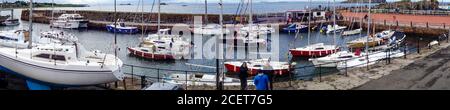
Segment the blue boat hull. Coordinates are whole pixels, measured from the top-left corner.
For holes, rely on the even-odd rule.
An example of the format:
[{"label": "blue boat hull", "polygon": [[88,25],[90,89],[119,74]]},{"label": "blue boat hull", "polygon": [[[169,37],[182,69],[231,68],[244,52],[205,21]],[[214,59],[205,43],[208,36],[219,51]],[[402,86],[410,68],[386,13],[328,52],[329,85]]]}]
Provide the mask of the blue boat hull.
[{"label": "blue boat hull", "polygon": [[139,32],[140,31],[136,28],[137,29],[115,29],[117,28],[110,26],[108,26],[106,27],[108,32],[114,33],[115,32],[121,34],[135,34]]},{"label": "blue boat hull", "polygon": [[300,31],[300,33],[304,33],[308,32],[308,28],[303,28],[298,30],[295,28],[283,28],[282,31],[286,33],[297,33],[295,32]]},{"label": "blue boat hull", "polygon": [[22,79],[26,80],[26,83],[29,90],[51,90],[53,88],[58,88],[75,87],[80,87],[82,86],[74,85],[64,85],[51,83],[38,80],[28,77],[27,77],[9,69],[4,67],[0,65],[0,71],[17,76]]}]

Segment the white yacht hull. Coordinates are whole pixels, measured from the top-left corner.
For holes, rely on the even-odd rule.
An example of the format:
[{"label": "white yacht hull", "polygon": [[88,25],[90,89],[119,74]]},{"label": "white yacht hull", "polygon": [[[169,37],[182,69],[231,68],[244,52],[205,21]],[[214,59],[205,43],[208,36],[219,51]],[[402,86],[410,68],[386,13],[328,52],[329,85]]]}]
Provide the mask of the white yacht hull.
[{"label": "white yacht hull", "polygon": [[[0,48],[0,65],[2,70],[7,72],[10,71],[14,72],[11,74],[17,74],[26,78],[27,79],[36,80],[42,83],[51,85],[62,86],[79,86],[94,85],[108,83],[117,81],[122,79],[122,73],[121,69],[110,69],[105,66],[104,69],[100,69],[87,66],[73,66],[62,64],[50,65],[38,62],[24,58],[13,56],[15,54],[6,54],[5,49],[7,48]],[[8,52],[12,52],[7,50],[6,50]]]},{"label": "white yacht hull", "polygon": [[57,21],[53,22],[51,26],[57,28],[72,29],[83,28],[87,28],[88,26],[88,22],[80,21]]},{"label": "white yacht hull", "polygon": [[[383,59],[387,59],[388,58],[387,53],[389,52],[377,52],[379,53],[371,54],[368,56],[368,60],[366,56],[362,56],[358,58],[353,59],[342,62],[339,62],[337,65],[337,69],[341,70],[347,68],[362,67],[375,64],[378,60],[379,61]],[[403,52],[399,50],[395,50],[397,51],[392,51],[388,53],[390,54],[389,57],[392,58],[396,58],[401,57],[405,55],[404,52]]]},{"label": "white yacht hull", "polygon": [[336,61],[337,62],[338,61],[330,60],[311,60],[312,62],[315,66],[316,67],[331,68],[336,67],[337,65]]}]

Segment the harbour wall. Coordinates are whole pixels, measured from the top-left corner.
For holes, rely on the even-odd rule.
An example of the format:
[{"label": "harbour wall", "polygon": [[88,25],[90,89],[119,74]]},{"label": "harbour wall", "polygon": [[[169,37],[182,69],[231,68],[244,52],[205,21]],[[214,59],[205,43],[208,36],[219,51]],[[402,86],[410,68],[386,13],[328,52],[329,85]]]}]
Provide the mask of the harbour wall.
[{"label": "harbour wall", "polygon": [[[59,11],[55,11],[54,16],[55,18],[65,13],[75,13],[79,14],[83,16],[91,22],[88,25],[90,29],[94,29],[105,30],[105,26],[115,21],[114,18],[115,13],[107,11],[82,11],[64,10]],[[144,13],[138,12],[117,12],[117,17],[123,20],[127,25],[139,27],[144,26],[145,29],[149,31],[155,31],[157,27],[156,22],[157,24],[157,13],[153,13],[145,12]],[[194,24],[194,16],[200,16],[203,20],[205,17],[203,14],[187,14],[165,13],[161,13],[161,28],[169,28],[176,24]],[[33,10],[33,22],[40,23],[44,23],[49,24],[52,14],[52,10]],[[219,15],[215,14],[210,14],[207,16],[208,20],[207,19],[208,23],[218,23],[219,19]],[[29,10],[22,10],[21,20],[28,21],[29,17]],[[232,21],[234,15],[224,15],[224,21]],[[144,23],[141,22],[144,21]]]},{"label": "harbour wall", "polygon": [[[375,31],[379,32],[384,30],[393,29],[404,32],[409,35],[425,37],[435,37],[449,32],[450,27],[450,23],[440,23],[412,21],[406,22],[404,19],[403,22],[397,14],[397,21],[382,19],[374,19],[372,25],[373,26],[371,30],[375,27]],[[126,12],[117,12],[117,18],[123,19],[126,24],[132,26],[139,27],[147,32],[155,32],[157,29],[157,13]],[[89,29],[102,30],[106,31],[105,26],[112,23],[114,21],[114,12],[104,11],[83,11],[63,10],[63,11],[54,11],[54,17],[57,17],[64,13],[76,13],[86,17],[90,21],[88,25]],[[161,28],[171,28],[177,24],[188,24],[191,28],[194,23],[194,17],[199,16],[203,19],[205,18],[204,14],[187,14],[165,13],[161,13]],[[360,26],[362,15],[358,16],[354,16],[357,14],[347,14],[343,11],[343,18],[336,23],[338,24],[347,26],[352,29],[358,28]],[[35,10],[33,13],[33,22],[49,24],[52,14],[52,10]],[[255,19],[265,18],[267,21],[262,23],[275,23],[279,25],[281,29],[287,26],[287,23],[281,18],[279,13],[276,17],[269,18],[266,13],[265,15],[255,15]],[[218,23],[219,19],[219,15],[215,14],[208,14],[208,23]],[[332,24],[332,21],[318,20],[316,21],[311,21],[312,26]],[[231,23],[236,20],[236,16],[227,14],[223,16],[226,24]],[[22,12],[21,19],[28,22],[29,11],[24,9]],[[363,30],[367,30],[367,23],[366,21],[362,23]],[[430,16],[431,22],[434,16]],[[140,22],[145,21],[144,24]],[[308,24],[303,22],[302,24]],[[244,18],[244,22],[246,22]]]}]

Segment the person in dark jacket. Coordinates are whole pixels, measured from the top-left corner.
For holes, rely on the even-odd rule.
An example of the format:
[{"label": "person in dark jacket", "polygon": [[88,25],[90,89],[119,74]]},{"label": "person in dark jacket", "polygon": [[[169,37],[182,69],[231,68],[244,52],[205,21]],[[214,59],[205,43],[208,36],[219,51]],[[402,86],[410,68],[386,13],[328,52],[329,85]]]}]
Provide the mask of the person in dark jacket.
[{"label": "person in dark jacket", "polygon": [[270,58],[269,60],[263,67],[263,71],[264,71],[263,73],[267,75],[269,80],[269,88],[267,89],[273,90],[273,78],[274,74],[273,72],[273,68],[270,64]]},{"label": "person in dark jacket", "polygon": [[240,68],[239,77],[241,84],[241,90],[245,90],[247,89],[247,85],[248,71],[247,63],[245,61],[241,66]]}]

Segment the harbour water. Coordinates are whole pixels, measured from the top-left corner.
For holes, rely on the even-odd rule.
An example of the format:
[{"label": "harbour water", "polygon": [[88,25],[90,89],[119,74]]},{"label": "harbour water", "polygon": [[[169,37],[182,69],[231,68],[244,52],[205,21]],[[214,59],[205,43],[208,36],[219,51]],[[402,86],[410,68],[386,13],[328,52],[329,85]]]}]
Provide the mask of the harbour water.
[{"label": "harbour water", "polygon": [[[130,56],[125,47],[132,47],[139,43],[139,39],[141,35],[131,35],[117,34],[117,43],[119,48],[118,55],[121,60],[126,64],[146,67],[166,69],[188,70],[201,71],[207,71],[214,72],[216,69],[196,66],[191,66],[186,64],[192,64],[210,66],[215,67],[215,60],[211,59],[176,60],[171,62],[147,60]],[[63,30],[73,34],[78,37],[79,41],[89,50],[100,50],[100,51],[112,54],[114,53],[113,44],[114,46],[114,34],[104,31],[83,29],[81,30]],[[308,45],[307,33],[300,33],[298,39],[295,39],[295,33],[288,34],[284,33],[279,34],[280,46],[280,61],[289,61],[291,60],[296,62],[298,67],[311,65],[313,64],[306,59],[297,59],[293,60],[288,57],[289,49]],[[311,33],[310,43],[316,43],[333,44],[334,42],[333,34],[326,35],[315,31]],[[342,37],[340,35],[336,35],[336,44],[342,47],[343,50],[346,50],[346,42],[365,36],[367,34],[363,33],[362,36],[356,35],[352,36]],[[34,23],[34,27],[33,36],[35,37],[39,36],[39,33],[44,31],[57,30],[55,29],[51,29],[48,24]],[[314,74],[318,69],[311,67],[309,68],[305,68],[297,71],[294,76],[309,76]],[[155,70],[143,69],[136,68],[132,71],[136,74],[154,76],[156,72]],[[21,22],[22,24],[18,26],[8,27],[0,27],[2,31],[17,29],[28,29],[28,22]],[[19,18],[21,10],[16,10],[15,13],[16,18]],[[202,9],[191,9],[197,11],[185,11],[190,12],[200,13]],[[411,42],[416,42],[412,38],[416,36],[408,36],[408,40]],[[174,73],[167,71],[159,71],[163,74],[169,74]],[[130,68],[125,66],[126,72],[130,72]],[[88,7],[86,8],[77,8],[80,9],[88,9],[94,7]],[[281,8],[273,8],[280,10],[288,10]],[[57,8],[61,10],[66,8]],[[296,77],[299,78],[306,78],[304,77]],[[199,6],[192,6],[198,8]],[[118,9],[124,9],[123,7]],[[325,69],[320,71],[326,71]]]}]

